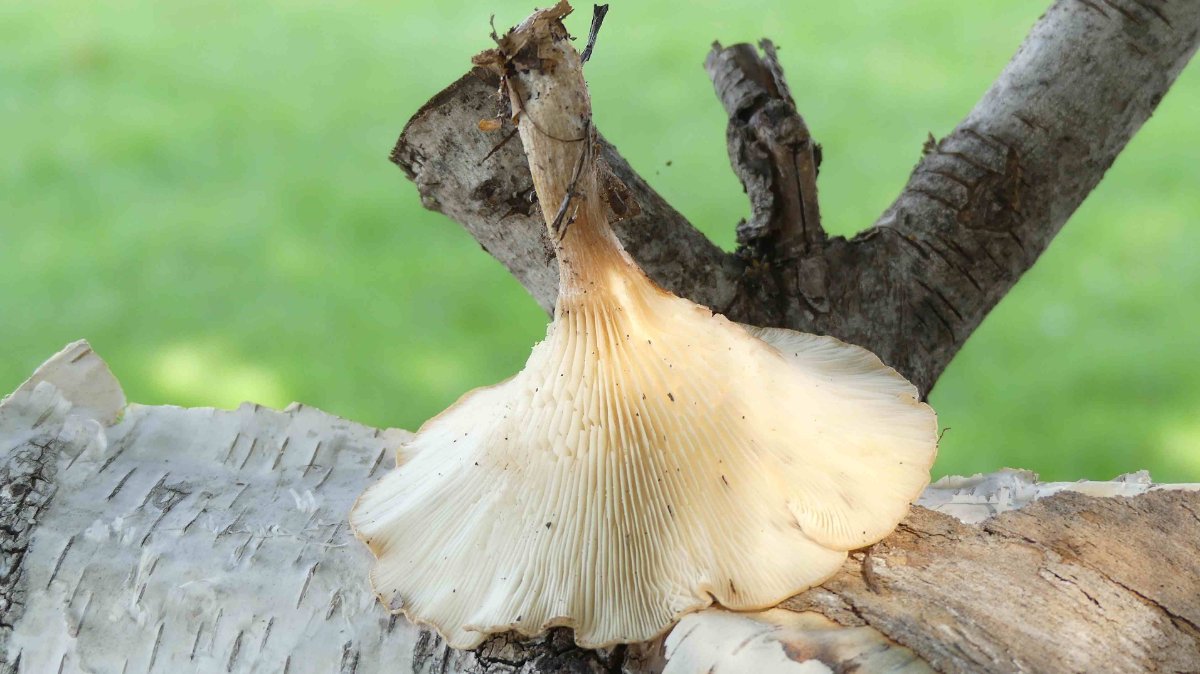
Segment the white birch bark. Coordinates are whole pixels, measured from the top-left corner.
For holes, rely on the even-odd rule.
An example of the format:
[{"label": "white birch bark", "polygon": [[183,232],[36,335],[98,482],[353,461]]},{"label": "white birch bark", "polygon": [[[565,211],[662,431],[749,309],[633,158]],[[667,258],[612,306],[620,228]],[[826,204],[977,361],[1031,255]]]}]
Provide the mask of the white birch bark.
[{"label": "white birch bark", "polygon": [[394,464],[389,454],[406,432],[376,430],[297,404],[282,412],[247,404],[233,411],[124,404],[115,380],[85,343],[75,343],[55,357],[0,407],[0,433],[7,462],[35,461],[51,504],[38,512],[33,535],[19,567],[17,603],[7,609],[14,618],[2,644],[9,668],[22,672],[324,672],[357,671],[402,671],[411,658],[416,632],[379,610],[365,580],[369,554],[347,533],[346,512],[369,478]]}]

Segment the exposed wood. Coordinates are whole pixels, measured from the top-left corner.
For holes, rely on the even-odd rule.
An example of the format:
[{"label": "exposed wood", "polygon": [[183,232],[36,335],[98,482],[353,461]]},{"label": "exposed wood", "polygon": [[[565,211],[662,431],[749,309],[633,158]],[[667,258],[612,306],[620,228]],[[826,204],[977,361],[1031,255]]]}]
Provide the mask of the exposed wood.
[{"label": "exposed wood", "polygon": [[[938,671],[1193,671],[1200,667],[1200,557],[1200,492],[1195,484],[1163,490],[1141,475],[1113,482],[1037,484],[1030,473],[1015,471],[939,482],[920,501],[944,513],[917,506],[895,534],[849,560],[836,578],[785,603],[784,608],[823,615],[694,613],[663,643],[590,651],[578,649],[565,629],[528,642],[502,635],[469,652],[446,649],[437,636],[389,615],[367,588],[370,553],[350,536],[345,517],[356,496],[394,462],[392,450],[407,432],[373,429],[297,404],[281,412],[246,403],[234,411],[125,404],[117,382],[84,342],[62,351],[0,406],[0,507],[4,584],[0,586],[0,672],[304,672],[631,673],[688,670],[687,665],[709,657],[719,671],[773,674],[807,663],[842,671],[854,665],[920,672],[926,663]],[[973,526],[945,512],[977,520],[981,511],[1002,513]],[[34,492],[41,506],[22,509]]]},{"label": "exposed wood", "polygon": [[1196,671],[1200,666],[1200,631],[1196,627],[1200,572],[1194,541],[1200,540],[1199,497],[1194,491],[1159,491],[1132,498],[1095,498],[1068,491],[1036,502],[1019,511],[1001,514],[979,526],[966,525],[944,515],[917,508],[896,533],[847,564],[846,570],[819,589],[791,599],[785,606],[796,610],[838,605],[825,613],[845,625],[867,624],[915,652],[939,672],[1079,671],[1090,672]]},{"label": "exposed wood", "polygon": [[[744,323],[781,326],[832,335],[871,349],[928,392],[955,353],[990,310],[1034,262],[1163,97],[1200,42],[1200,3],[1118,0],[1105,4],[1059,0],[1040,18],[1007,67],[967,117],[945,138],[931,144],[896,201],[869,230],[851,240],[832,238],[820,245],[816,230],[808,227],[806,254],[758,265],[719,251],[635,175],[610,145],[603,154],[644,212],[617,228],[628,250],[658,283]],[[495,83],[469,74],[432,99],[405,127],[392,157],[414,179],[426,205],[460,222],[549,309],[554,296],[556,272],[537,217],[527,199],[528,173],[520,148],[511,142],[481,166],[478,161],[495,142],[476,128],[478,119],[496,114]],[[751,189],[753,231],[778,201],[783,185],[764,182],[771,171],[757,171],[764,189]],[[771,138],[770,127],[754,127],[754,138]],[[775,98],[774,108],[786,113],[785,96]],[[731,157],[744,155],[731,143]],[[750,55],[752,47],[730,47]]]}]

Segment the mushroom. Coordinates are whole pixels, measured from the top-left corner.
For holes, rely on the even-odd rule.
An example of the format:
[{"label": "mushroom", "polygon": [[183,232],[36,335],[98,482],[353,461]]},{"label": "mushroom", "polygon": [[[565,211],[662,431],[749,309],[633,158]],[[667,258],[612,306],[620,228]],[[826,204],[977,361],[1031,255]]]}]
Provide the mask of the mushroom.
[{"label": "mushroom", "polygon": [[609,225],[598,189],[590,104],[577,55],[560,20],[571,7],[564,2],[536,13],[475,60],[502,73],[560,267],[560,289],[553,321],[521,372],[501,383],[472,391],[424,425],[398,452],[397,467],[363,493],[351,513],[351,526],[377,557],[371,581],[385,607],[436,628],[454,648],[474,647],[490,634],[512,630],[530,636],[556,626],[572,627],[580,647],[651,640],[685,614],[716,602],[735,610],[761,610],[826,579],[840,567],[848,551],[871,544],[891,532],[926,485],[936,450],[936,417],[911,384],[868,351],[835,339],[782,329],[746,327],[656,286],[622,248]]}]

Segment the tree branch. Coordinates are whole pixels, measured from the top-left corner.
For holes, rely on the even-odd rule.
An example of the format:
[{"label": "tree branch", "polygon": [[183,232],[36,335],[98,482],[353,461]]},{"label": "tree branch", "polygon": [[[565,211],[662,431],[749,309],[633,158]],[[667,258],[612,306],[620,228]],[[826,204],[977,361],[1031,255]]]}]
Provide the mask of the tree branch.
[{"label": "tree branch", "polygon": [[927,391],[982,319],[1033,264],[1150,115],[1194,53],[1200,36],[1200,4],[1145,0],[1113,0],[1103,3],[1059,0],[1040,19],[1007,67],[963,122],[925,154],[900,196],[871,230],[851,243],[846,251],[831,251],[830,266],[840,271],[850,259],[856,273],[877,269],[872,288],[842,273],[836,291],[851,297],[857,316],[838,326],[851,341],[884,331],[899,338],[889,343],[875,342]]},{"label": "tree branch", "polygon": [[[741,258],[720,252],[640,179],[607,143],[603,156],[642,211],[616,228],[628,250],[657,283],[745,323],[780,326],[832,335],[869,348],[927,392],[985,315],[1031,266],[1151,113],[1196,49],[1200,34],[1200,4],[1154,0],[1058,0],[1039,20],[1008,66],[966,119],[922,158],[897,200],[870,229],[854,239],[825,239],[816,224],[815,184],[807,188],[803,152],[796,166],[797,188],[783,191],[784,181],[769,185],[762,176],[781,174],[787,154],[767,152],[769,168],[746,169],[756,162],[731,154],[751,196],[752,216],[744,231],[748,245],[765,231],[787,243],[774,246],[772,255]],[[460,222],[549,309],[555,295],[557,273],[534,207],[528,202],[528,171],[520,148],[510,142],[483,165],[478,162],[496,142],[476,125],[496,111],[495,81],[470,73],[431,100],[404,128],[392,157],[416,183],[425,205]],[[710,54],[710,63],[725,63],[742,54],[754,74],[743,79],[770,92],[775,123],[794,124],[787,87],[769,50],[759,67],[752,48],[740,46]],[[754,141],[779,136],[768,128],[772,115],[760,115],[761,124],[750,132]],[[718,91],[736,90],[720,81]]]}]

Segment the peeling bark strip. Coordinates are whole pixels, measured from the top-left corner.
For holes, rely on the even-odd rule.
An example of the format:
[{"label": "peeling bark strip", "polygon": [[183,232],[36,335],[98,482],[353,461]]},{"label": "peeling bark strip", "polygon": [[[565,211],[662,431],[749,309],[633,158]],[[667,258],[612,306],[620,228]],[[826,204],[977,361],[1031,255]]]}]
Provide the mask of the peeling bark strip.
[{"label": "peeling bark strip", "polygon": [[[605,143],[603,157],[643,211],[615,227],[627,249],[655,281],[672,291],[746,323],[787,327],[834,336],[869,348],[927,392],[985,315],[1031,266],[1161,100],[1200,42],[1200,3],[1122,0],[1099,3],[1059,0],[1039,20],[1004,71],[965,120],[947,138],[931,143],[897,200],[869,230],[851,240],[822,237],[815,199],[815,153],[769,47],[761,58],[746,44],[713,51],[708,60],[718,93],[731,117],[728,151],[751,199],[751,212],[740,238],[753,252],[765,236],[773,254],[724,255],[661,198]],[[496,114],[495,81],[473,72],[438,94],[408,122],[391,157],[415,181],[425,206],[456,219],[519,279],[544,308],[552,308],[557,274],[530,191],[528,169],[519,145],[509,142],[485,163],[479,163],[501,136],[479,132],[478,121]]]}]

